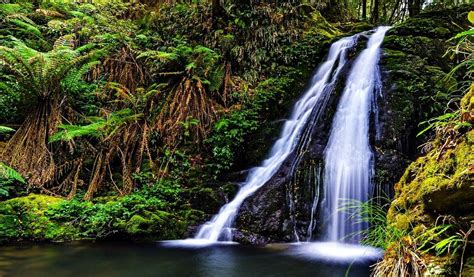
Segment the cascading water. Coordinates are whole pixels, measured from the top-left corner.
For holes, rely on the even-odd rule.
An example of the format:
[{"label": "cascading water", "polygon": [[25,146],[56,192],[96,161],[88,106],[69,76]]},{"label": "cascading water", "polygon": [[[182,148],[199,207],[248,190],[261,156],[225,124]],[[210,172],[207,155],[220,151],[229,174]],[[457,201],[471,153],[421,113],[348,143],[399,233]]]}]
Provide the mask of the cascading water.
[{"label": "cascading water", "polygon": [[342,201],[350,200],[367,201],[371,190],[371,182],[373,171],[373,154],[370,147],[369,136],[370,113],[374,102],[374,93],[380,90],[380,77],[378,65],[380,57],[380,47],[388,27],[379,27],[369,39],[367,47],[357,58],[350,72],[334,118],[333,123],[325,153],[324,185],[325,189],[325,218],[329,219],[326,230],[326,236],[328,241],[341,241],[353,243],[358,243],[360,239],[360,232],[365,229],[367,224],[358,222],[357,218],[352,217],[346,212],[338,210]]},{"label": "cascading water", "polygon": [[334,43],[331,47],[327,59],[320,67],[314,76],[310,87],[300,100],[296,103],[290,118],[285,123],[280,137],[273,146],[269,155],[269,158],[264,161],[260,167],[253,168],[247,177],[246,181],[232,201],[222,207],[217,215],[201,227],[195,238],[208,241],[232,241],[231,227],[240,207],[244,200],[250,196],[261,187],[275,174],[286,159],[295,149],[298,145],[308,121],[315,108],[319,107],[330,92],[338,78],[340,72],[347,61],[347,56],[349,49],[353,47],[357,41],[358,35],[350,37],[344,38]]}]

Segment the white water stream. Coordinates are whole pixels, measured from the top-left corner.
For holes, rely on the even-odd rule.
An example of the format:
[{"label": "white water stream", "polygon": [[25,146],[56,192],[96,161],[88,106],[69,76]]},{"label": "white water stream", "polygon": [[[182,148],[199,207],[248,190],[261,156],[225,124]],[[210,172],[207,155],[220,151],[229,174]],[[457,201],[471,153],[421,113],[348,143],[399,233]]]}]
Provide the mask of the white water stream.
[{"label": "white water stream", "polygon": [[370,114],[375,98],[375,93],[381,85],[378,63],[380,58],[380,47],[388,27],[379,27],[370,37],[366,49],[362,51],[356,60],[350,72],[334,118],[329,140],[325,152],[325,169],[324,176],[325,200],[325,209],[324,216],[328,221],[326,232],[326,238],[330,241],[340,241],[354,243],[360,242],[360,232],[367,228],[367,223],[361,221],[357,214],[351,214],[347,211],[341,211],[340,208],[345,202],[354,200],[364,202],[368,200],[371,189],[371,182],[374,169],[373,162],[373,154],[370,146],[369,137]]},{"label": "white water stream", "polygon": [[289,119],[285,122],[282,133],[279,138],[273,146],[267,159],[263,161],[261,166],[251,169],[246,181],[240,189],[234,199],[220,209],[219,213],[201,227],[195,238],[200,241],[232,241],[232,235],[231,227],[244,200],[250,196],[267,182],[277,171],[290,154],[294,151],[298,144],[307,122],[314,108],[318,106],[321,99],[331,91],[325,88],[333,85],[337,80],[340,72],[347,61],[347,55],[349,51],[356,43],[358,35],[350,37],[344,38],[332,44],[327,60],[322,64],[314,76],[310,87],[296,104]]},{"label": "white water stream", "polygon": [[[369,133],[370,115],[374,108],[374,94],[378,92],[381,85],[378,63],[380,58],[380,46],[389,27],[378,27],[370,37],[366,49],[362,51],[353,64],[335,114],[329,139],[324,155],[325,162],[323,183],[324,187],[324,216],[328,221],[326,229],[326,240],[331,241],[339,241],[355,243],[359,242],[360,236],[350,236],[363,230],[367,227],[365,223],[358,222],[357,218],[349,217],[347,213],[338,210],[342,200],[347,199],[366,201],[369,196],[373,171],[373,156],[369,141]],[[243,202],[256,191],[269,181],[299,144],[308,120],[313,110],[320,105],[336,82],[342,69],[347,62],[349,50],[355,45],[359,36],[355,36],[344,38],[336,42],[331,46],[327,60],[321,65],[314,76],[310,87],[296,104],[289,119],[285,123],[281,135],[273,146],[267,159],[263,161],[261,166],[251,169],[246,181],[241,187],[234,199],[222,207],[219,212],[208,222],[201,226],[194,240],[199,244],[204,244],[221,241],[232,241],[232,225]],[[314,215],[312,211],[312,223]]]}]

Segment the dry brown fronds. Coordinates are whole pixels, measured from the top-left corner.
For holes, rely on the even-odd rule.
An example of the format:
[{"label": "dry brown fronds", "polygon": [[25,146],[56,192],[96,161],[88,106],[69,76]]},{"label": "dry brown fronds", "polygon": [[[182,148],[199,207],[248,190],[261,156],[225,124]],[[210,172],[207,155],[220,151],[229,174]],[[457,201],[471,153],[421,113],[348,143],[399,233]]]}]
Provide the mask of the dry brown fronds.
[{"label": "dry brown fronds", "polygon": [[35,12],[36,13],[43,16],[47,17],[64,18],[65,18],[65,15],[57,11],[48,9],[36,9]]},{"label": "dry brown fronds", "polygon": [[187,131],[193,142],[199,144],[205,139],[213,123],[217,119],[217,114],[213,100],[208,96],[205,88],[200,80],[183,77],[180,83],[174,88],[170,92],[166,100],[163,108],[157,118],[155,128],[162,134],[164,141],[167,145],[172,145],[176,144],[180,137]]},{"label": "dry brown fronds", "polygon": [[54,177],[56,168],[52,152],[48,146],[48,136],[55,132],[57,126],[60,120],[60,106],[58,100],[45,100],[37,104],[33,113],[29,115],[21,126],[9,141],[0,155],[0,160],[11,166],[27,178],[29,184],[38,187],[51,181]]},{"label": "dry brown fronds", "polygon": [[146,79],[146,73],[144,68],[136,59],[135,55],[132,50],[128,45],[124,45],[116,54],[106,58],[101,64],[94,67],[88,76],[88,80],[96,80],[106,75],[106,81],[111,82],[118,83],[127,88],[132,93],[140,86],[142,86]]},{"label": "dry brown fronds", "polygon": [[374,271],[372,272],[372,276],[379,277],[407,277],[409,276],[418,277],[422,276],[426,266],[419,254],[417,250],[416,244],[410,236],[405,236],[397,243],[395,243],[385,251],[384,259],[374,265]]}]

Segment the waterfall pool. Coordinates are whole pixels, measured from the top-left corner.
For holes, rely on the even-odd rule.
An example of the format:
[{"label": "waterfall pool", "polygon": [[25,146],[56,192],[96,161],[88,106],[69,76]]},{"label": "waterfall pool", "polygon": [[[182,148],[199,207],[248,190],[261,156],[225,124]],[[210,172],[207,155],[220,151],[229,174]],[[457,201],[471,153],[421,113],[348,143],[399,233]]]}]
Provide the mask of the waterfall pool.
[{"label": "waterfall pool", "polygon": [[[80,242],[72,243],[11,245],[0,247],[0,276],[323,276],[369,276],[370,267],[380,255],[369,255],[363,250],[356,253],[348,248],[335,248],[331,245],[313,243],[297,244],[275,244],[262,247],[255,247],[231,244],[214,244],[203,247],[193,247],[188,244],[178,242],[174,244],[167,242],[144,243],[107,242],[99,243]],[[340,253],[334,256],[345,256],[347,259],[337,259],[332,256],[324,256],[324,253]],[[344,255],[350,252],[357,255],[351,257]]]}]

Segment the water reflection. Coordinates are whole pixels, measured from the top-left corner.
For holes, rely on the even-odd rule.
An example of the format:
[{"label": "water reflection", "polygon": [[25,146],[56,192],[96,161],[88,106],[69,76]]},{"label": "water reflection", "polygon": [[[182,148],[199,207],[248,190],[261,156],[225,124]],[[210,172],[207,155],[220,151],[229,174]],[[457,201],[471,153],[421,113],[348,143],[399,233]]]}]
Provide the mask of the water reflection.
[{"label": "water reflection", "polygon": [[208,249],[202,254],[197,256],[199,271],[203,276],[237,276],[235,273],[239,271],[235,268],[235,254],[231,253],[227,247],[213,247]]},{"label": "water reflection", "polygon": [[[215,245],[206,247],[194,248],[172,247],[160,244],[98,243],[69,243],[67,244],[47,244],[0,247],[0,276],[128,276],[240,276],[344,276],[349,267],[349,263],[333,263],[326,261],[314,260],[303,258],[294,251],[299,246],[284,244],[262,248],[248,247],[237,245]],[[351,267],[348,276],[369,276],[369,263],[361,263]]]}]

